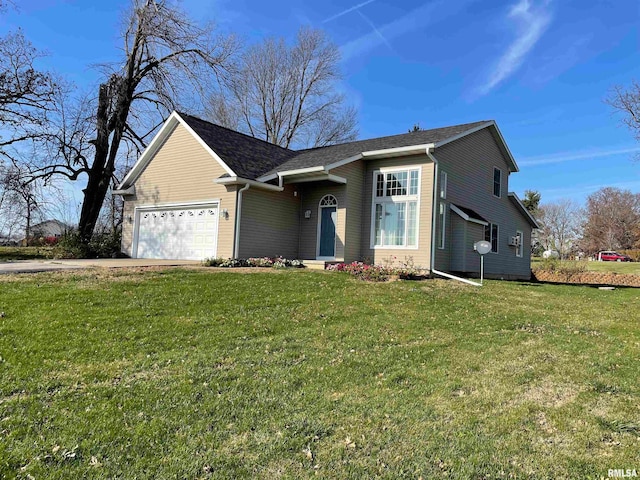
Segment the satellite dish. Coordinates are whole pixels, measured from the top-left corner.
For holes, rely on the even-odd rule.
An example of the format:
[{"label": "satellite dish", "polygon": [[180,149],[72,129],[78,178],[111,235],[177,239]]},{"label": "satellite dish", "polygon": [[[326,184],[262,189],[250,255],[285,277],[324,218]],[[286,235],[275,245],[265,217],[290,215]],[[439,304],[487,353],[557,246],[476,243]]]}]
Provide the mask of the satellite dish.
[{"label": "satellite dish", "polygon": [[492,246],[490,242],[483,240],[474,243],[474,250],[481,255],[484,255],[490,252],[492,248]]}]

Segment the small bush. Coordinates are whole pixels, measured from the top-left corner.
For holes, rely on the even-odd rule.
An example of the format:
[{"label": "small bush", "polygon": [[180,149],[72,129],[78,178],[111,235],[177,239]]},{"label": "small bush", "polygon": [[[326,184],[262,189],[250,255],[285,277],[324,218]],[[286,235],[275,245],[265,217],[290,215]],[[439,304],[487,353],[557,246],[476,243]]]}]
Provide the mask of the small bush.
[{"label": "small bush", "polygon": [[112,258],[120,255],[121,241],[121,236],[120,232],[116,232],[98,233],[94,235],[88,245],[82,242],[78,232],[74,231],[65,234],[59,238],[52,250],[52,254],[53,258],[75,259],[82,258]]},{"label": "small bush", "polygon": [[236,259],[211,258],[207,259],[203,262],[204,266],[227,268],[250,267],[277,268],[299,268],[303,267],[303,263],[299,260],[292,260],[279,256],[277,257],[256,257],[245,259]]},{"label": "small bush", "polygon": [[533,269],[534,272],[546,272],[559,275],[563,277],[567,280],[576,275],[586,272],[588,269],[585,261],[564,261],[554,258],[547,258],[538,263]]},{"label": "small bush", "polygon": [[327,270],[345,272],[362,280],[378,282],[387,281],[391,275],[396,275],[396,273],[391,269],[385,266],[371,265],[360,262],[353,262],[348,264],[342,263],[328,265]]}]

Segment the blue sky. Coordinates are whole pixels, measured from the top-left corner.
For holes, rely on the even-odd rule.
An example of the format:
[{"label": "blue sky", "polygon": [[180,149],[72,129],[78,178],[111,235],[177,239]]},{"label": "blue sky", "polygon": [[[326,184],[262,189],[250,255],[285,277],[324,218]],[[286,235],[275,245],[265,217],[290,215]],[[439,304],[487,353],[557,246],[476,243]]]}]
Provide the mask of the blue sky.
[{"label": "blue sky", "polygon": [[[522,171],[510,177],[510,189],[521,196],[526,188],[541,191],[543,202],[567,197],[582,203],[587,195],[604,186],[616,186],[640,193],[640,162],[634,160],[640,151],[640,146],[604,101],[613,85],[628,85],[633,78],[640,78],[640,4],[637,0],[493,1],[456,0],[424,1],[354,0],[313,2],[286,0],[183,0],[181,5],[196,18],[215,21],[222,32],[235,32],[249,44],[269,35],[293,38],[301,24],[324,29],[341,50],[344,79],[339,87],[358,109],[361,139],[405,132],[415,123],[427,128],[495,118]],[[92,65],[119,59],[119,21],[126,1],[99,2],[91,0],[22,0],[16,13],[11,11],[0,18],[0,34],[20,26],[35,46],[50,53],[43,62],[81,86],[97,85],[101,75]]]}]

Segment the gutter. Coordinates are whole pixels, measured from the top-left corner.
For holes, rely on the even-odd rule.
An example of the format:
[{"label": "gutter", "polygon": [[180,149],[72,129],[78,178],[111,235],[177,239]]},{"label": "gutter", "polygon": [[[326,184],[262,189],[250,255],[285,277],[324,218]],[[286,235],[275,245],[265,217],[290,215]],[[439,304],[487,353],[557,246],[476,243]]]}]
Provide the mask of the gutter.
[{"label": "gutter", "polygon": [[439,163],[432,152],[435,147],[427,147],[426,152],[427,156],[433,161],[434,165],[433,197],[432,200],[432,222],[431,245],[431,262],[430,269],[431,273],[439,276],[475,286],[483,286],[480,284],[464,278],[455,276],[448,273],[442,272],[435,269],[436,237],[436,223],[437,213],[436,208],[438,204],[438,195]]},{"label": "gutter", "polygon": [[214,183],[224,185],[247,185],[254,186],[261,189],[275,191],[282,191],[285,189],[282,187],[269,184],[257,181],[235,176],[229,177],[221,177],[214,180]]},{"label": "gutter", "polygon": [[236,259],[238,258],[240,242],[240,230],[241,214],[242,204],[243,192],[249,189],[251,185],[250,183],[246,183],[242,188],[237,191],[236,204],[236,216],[234,240],[233,258]]}]

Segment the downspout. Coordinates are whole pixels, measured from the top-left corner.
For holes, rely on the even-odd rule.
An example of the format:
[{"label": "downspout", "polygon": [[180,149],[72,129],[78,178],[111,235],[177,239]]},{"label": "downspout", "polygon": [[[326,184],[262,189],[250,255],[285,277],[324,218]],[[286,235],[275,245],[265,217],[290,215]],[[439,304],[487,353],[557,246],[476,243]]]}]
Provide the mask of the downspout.
[{"label": "downspout", "polygon": [[238,190],[237,194],[236,203],[236,215],[235,234],[233,254],[233,258],[237,259],[239,254],[240,238],[240,232],[241,214],[242,204],[243,192],[250,188],[250,184],[248,183]]},{"label": "downspout", "polygon": [[436,238],[436,229],[437,209],[439,194],[438,196],[439,164],[432,152],[432,148],[427,148],[426,155],[431,159],[434,164],[433,198],[432,201],[432,224],[431,247],[431,262],[430,269],[432,274],[458,281],[475,286],[483,286],[479,283],[477,283],[470,280],[452,275],[448,273],[439,271],[435,269]]}]

